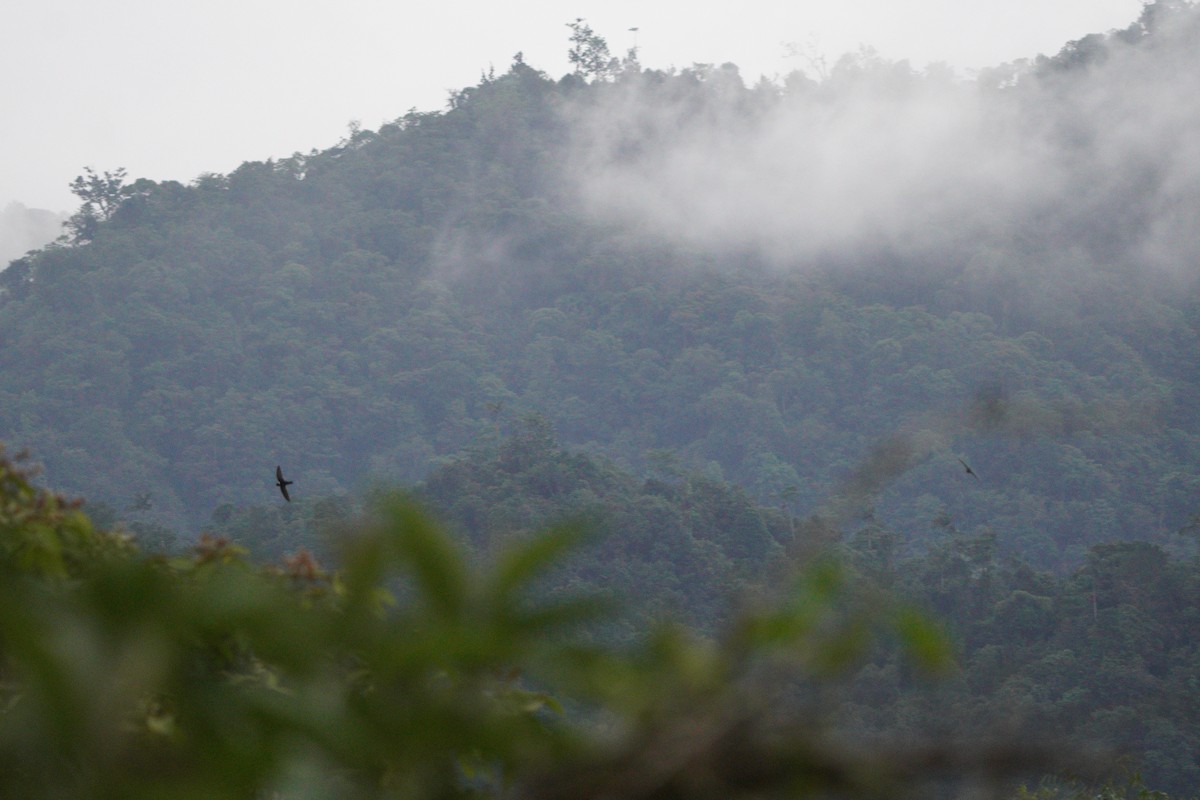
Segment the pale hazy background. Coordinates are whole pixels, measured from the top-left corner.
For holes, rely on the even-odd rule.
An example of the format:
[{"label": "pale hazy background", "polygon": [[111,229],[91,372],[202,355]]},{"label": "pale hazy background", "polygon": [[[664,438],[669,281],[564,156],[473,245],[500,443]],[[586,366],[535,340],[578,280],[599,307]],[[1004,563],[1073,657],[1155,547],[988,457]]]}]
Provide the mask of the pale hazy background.
[{"label": "pale hazy background", "polygon": [[67,212],[77,206],[66,185],[87,165],[103,171],[125,166],[131,178],[189,181],[204,172],[228,172],[242,162],[332,146],[354,120],[371,129],[410,110],[441,110],[450,91],[475,83],[490,66],[504,72],[518,50],[529,64],[557,78],[568,71],[566,22],[583,16],[619,56],[637,42],[642,65],[654,68],[734,61],[748,82],[806,67],[804,59],[789,54],[788,42],[832,62],[839,54],[868,45],[888,59],[909,59],[916,68],[943,61],[961,73],[1041,53],[1053,54],[1067,41],[1131,24],[1141,11],[1141,0],[833,0],[786,2],[759,0],[713,4],[619,0],[414,3],[391,0],[203,0],[5,0],[0,23],[0,209],[18,201],[28,207]]}]

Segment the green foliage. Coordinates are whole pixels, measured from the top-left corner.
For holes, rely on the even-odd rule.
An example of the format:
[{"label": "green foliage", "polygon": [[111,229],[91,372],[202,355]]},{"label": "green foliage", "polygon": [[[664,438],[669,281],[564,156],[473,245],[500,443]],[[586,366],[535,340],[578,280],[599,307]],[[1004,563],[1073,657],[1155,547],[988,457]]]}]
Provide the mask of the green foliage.
[{"label": "green foliage", "polygon": [[881,571],[872,552],[878,533],[848,540],[849,561],[871,567],[863,573],[885,582],[895,594],[926,611],[911,629],[902,610],[898,629],[916,635],[909,641],[920,654],[930,610],[943,621],[955,658],[944,674],[949,678],[936,687],[914,682],[888,652],[875,653],[854,678],[851,702],[842,709],[849,726],[867,737],[903,730],[957,730],[961,736],[999,723],[1028,736],[1106,746],[1124,755],[1122,767],[1139,771],[1153,787],[1188,796],[1200,775],[1192,750],[1198,736],[1192,722],[1196,710],[1185,687],[1195,676],[1194,623],[1200,615],[1195,589],[1200,561],[1171,559],[1161,548],[1140,541],[1096,546],[1070,575],[1040,573],[1018,560],[997,558],[992,538],[955,536],[925,556],[898,559]]},{"label": "green foliage", "polygon": [[126,555],[132,548],[127,536],[95,531],[89,519],[80,509],[82,503],[70,500],[34,485],[34,470],[20,466],[26,456],[19,454],[15,460],[7,459],[0,444],[0,557],[8,569],[43,578],[66,579],[76,578],[112,558]]},{"label": "green foliage", "polygon": [[[95,499],[96,523],[7,464],[0,517],[5,711],[3,775],[72,794],[149,762],[180,795],[314,785],[328,794],[449,792],[502,784],[509,773],[549,794],[621,793],[620,775],[655,775],[645,794],[768,793],[815,763],[789,746],[824,735],[824,712],[795,740],[730,711],[762,695],[741,677],[787,664],[808,675],[843,674],[850,699],[836,714],[841,737],[978,735],[984,718],[1024,731],[1112,744],[1134,755],[1154,785],[1185,793],[1198,784],[1195,537],[1197,479],[1200,306],[1193,291],[1143,292],[1137,231],[1151,224],[1142,188],[1161,182],[1140,158],[1107,165],[1115,207],[1068,206],[960,236],[933,259],[881,250],[780,271],[742,251],[705,251],[632,237],[576,212],[577,124],[633,91],[652,98],[650,115],[608,135],[621,158],[688,138],[705,119],[750,123],[809,95],[830,109],[869,72],[885,70],[904,92],[933,87],[937,78],[866,59],[844,61],[827,82],[746,88],[732,66],[657,73],[611,59],[606,42],[580,19],[569,25],[576,78],[556,82],[522,62],[454,95],[445,113],[409,113],[373,132],[355,128],[337,146],[181,183],[125,182],[124,171],[80,176],[73,242],[27,255],[0,274],[0,434],[41,452],[51,485]],[[1159,0],[1130,29],[1080,40],[1029,71],[994,77],[996,102],[1018,106],[1131,46],[1156,70],[1195,62],[1196,6]],[[407,482],[446,519],[450,537],[402,501],[389,501],[335,546],[320,531],[361,514],[348,489],[373,479]],[[588,615],[568,599],[582,590],[633,600],[615,616]],[[281,504],[269,476],[279,462],[297,482],[295,504]],[[289,567],[266,573],[220,536]],[[170,530],[215,532],[189,554]],[[158,560],[135,554],[129,535],[175,554]],[[578,518],[596,535],[536,532]],[[783,708],[811,694],[793,685],[771,697]],[[147,771],[122,797],[167,784]],[[833,547],[845,554],[838,568],[815,557]],[[944,676],[931,689],[914,661]],[[1085,143],[1063,150],[1087,162]],[[411,774],[417,789],[387,782]],[[755,776],[730,765],[763,764]]]},{"label": "green foliage", "polygon": [[506,543],[569,520],[588,526],[586,543],[553,573],[550,590],[569,586],[620,599],[638,598],[637,604],[624,604],[609,635],[628,638],[666,615],[702,631],[716,631],[728,609],[729,598],[742,586],[756,583],[782,553],[782,545],[791,535],[789,521],[777,512],[756,507],[746,493],[733,486],[695,474],[677,474],[675,482],[641,481],[606,460],[561,448],[544,417],[530,417],[515,435],[496,446],[483,448],[437,467],[418,489],[419,495],[442,514],[480,559],[493,560]]},{"label": "green foliage", "polygon": [[1124,781],[1111,781],[1092,784],[1082,781],[1045,780],[1035,788],[1020,787],[1015,796],[1016,800],[1169,800],[1168,794],[1147,788],[1139,776],[1135,774]]},{"label": "green foliage", "polygon": [[[136,551],[119,537],[91,531],[83,519],[68,527],[55,498],[30,489],[25,475],[4,461],[5,542],[31,540],[49,531],[60,537],[60,560],[52,569],[13,546],[2,551],[0,593],[0,794],[25,797],[325,797],[610,796],[785,796],[826,788],[852,793],[914,779],[906,749],[868,759],[839,745],[800,711],[779,715],[776,702],[821,675],[843,672],[859,654],[868,608],[849,603],[845,577],[829,562],[800,575],[784,602],[741,614],[731,636],[706,640],[667,624],[628,649],[596,645],[577,633],[599,610],[584,598],[547,596],[531,588],[581,536],[568,527],[506,546],[493,567],[473,567],[463,551],[406,498],[383,497],[368,520],[341,540],[338,571],[328,573],[304,550],[275,567],[257,567],[226,540],[206,537],[187,555],[152,557]],[[899,615],[891,627],[918,652],[929,648],[928,629],[912,615]],[[952,760],[950,770],[973,771],[978,764]],[[65,581],[57,564],[80,564]],[[98,546],[119,545],[97,559]]]},{"label": "green foliage", "polygon": [[73,242],[78,244],[89,241],[94,237],[100,224],[110,219],[129,194],[124,184],[126,173],[124,167],[112,172],[105,171],[101,176],[91,168],[86,166],[84,175],[76,177],[70,184],[71,191],[82,201],[81,209],[67,221],[66,226],[71,232]]},{"label": "green foliage", "polygon": [[[540,601],[531,608],[521,600],[526,588],[510,569],[493,580],[471,574],[446,538],[409,505],[395,500],[382,509],[374,526],[349,540],[343,570],[328,575],[302,552],[280,569],[255,569],[226,541],[204,540],[191,555],[165,561],[126,551],[68,584],[12,574],[28,566],[18,557],[5,558],[0,637],[4,661],[5,701],[0,723],[0,780],[5,796],[249,796],[262,791],[347,796],[459,796],[473,793],[463,767],[470,764],[490,779],[542,761],[568,745],[570,737],[538,716],[555,701],[517,681],[518,669],[534,666],[565,625],[588,615],[586,606]],[[388,602],[379,580],[406,576],[412,603]],[[543,554],[514,552],[508,558],[532,575]],[[34,533],[36,521],[24,520],[5,530],[6,538]],[[31,506],[31,499],[5,491],[8,505]],[[74,539],[67,546],[77,557],[91,551]]]},{"label": "green foliage", "polygon": [[602,79],[613,76],[619,65],[618,61],[610,55],[606,40],[595,33],[591,27],[585,23],[583,17],[566,24],[571,30],[570,42],[571,46],[568,52],[568,61],[574,66],[575,74],[585,78]]},{"label": "green foliage", "polygon": [[[866,255],[854,269],[803,263],[781,272],[735,253],[705,252],[629,237],[580,213],[571,201],[580,122],[631,90],[683,115],[668,126],[656,116],[622,133],[631,152],[684,138],[693,121],[745,118],[789,102],[785,94],[761,95],[718,69],[663,73],[629,67],[613,80],[557,82],[519,61],[467,91],[446,112],[405,115],[373,132],[357,130],[335,147],[203,177],[188,186],[86,172],[77,187],[95,225],[86,242],[33,253],[0,276],[0,436],[38,450],[53,485],[121,510],[123,522],[196,531],[216,508],[260,506],[274,496],[265,475],[279,462],[296,464],[298,484],[316,495],[340,494],[373,479],[411,483],[425,478],[440,459],[513,433],[531,411],[544,415],[563,440],[643,472],[653,451],[670,451],[683,469],[738,483],[757,501],[806,515],[849,486],[848,476],[877,442],[900,433],[915,445],[910,458],[882,465],[886,480],[861,482],[854,505],[872,504],[881,522],[928,546],[930,509],[947,508],[965,533],[987,525],[1004,534],[1001,547],[1048,567],[1067,569],[1093,544],[1125,536],[1188,547],[1175,533],[1195,512],[1192,479],[1200,462],[1200,428],[1190,402],[1200,377],[1193,365],[1200,324],[1192,295],[1139,293],[1112,303],[1106,293],[1138,270],[1109,246],[1079,257],[1094,280],[1047,288],[1036,258],[1007,240],[973,238],[938,265],[907,263],[902,254]],[[763,553],[765,537],[738,523],[746,558]],[[127,514],[130,497],[148,493],[157,498],[153,511]],[[576,22],[577,47],[601,50],[595,32]],[[963,482],[956,455],[974,464],[983,480]],[[295,518],[270,526],[295,536]],[[1051,230],[1031,233],[1042,245],[1055,241]]]},{"label": "green foliage", "polygon": [[[936,519],[939,541],[926,552],[910,552],[901,534],[874,518],[842,536],[823,519],[792,519],[777,509],[753,506],[737,488],[684,470],[660,457],[661,478],[642,481],[600,459],[559,447],[544,419],[533,418],[513,439],[446,462],[417,491],[445,517],[468,562],[490,565],[494,581],[506,585],[528,576],[533,597],[562,599],[583,592],[608,599],[614,614],[588,620],[582,628],[591,641],[630,649],[668,619],[687,626],[686,639],[699,635],[757,663],[755,671],[769,673],[773,662],[844,685],[840,705],[822,710],[839,736],[884,743],[904,735],[917,742],[995,737],[998,730],[1018,731],[1032,743],[1046,739],[1121,752],[1156,787],[1186,795],[1197,774],[1192,752],[1199,717],[1189,689],[1194,678],[1197,563],[1171,557],[1158,546],[1132,542],[1093,547],[1073,571],[1056,576],[1002,554],[995,532],[961,534],[944,511]],[[749,540],[759,525],[768,530],[773,543],[760,558],[736,559],[742,548],[721,529],[738,525]],[[275,552],[278,541],[238,526],[255,552]],[[572,524],[533,534],[560,519],[586,519],[588,534]],[[886,448],[855,474],[864,474],[886,462]]]}]

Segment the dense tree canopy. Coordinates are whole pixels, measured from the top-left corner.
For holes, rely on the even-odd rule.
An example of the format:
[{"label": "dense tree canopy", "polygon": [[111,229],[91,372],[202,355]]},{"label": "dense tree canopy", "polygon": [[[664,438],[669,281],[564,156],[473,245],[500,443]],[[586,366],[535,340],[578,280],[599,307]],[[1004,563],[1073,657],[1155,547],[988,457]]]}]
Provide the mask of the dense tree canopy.
[{"label": "dense tree canopy", "polygon": [[[645,532],[627,523],[631,514],[722,519],[720,508],[740,505],[738,490],[697,475],[680,475],[668,493],[661,481],[638,482],[613,467],[556,448],[533,428],[503,445],[499,456],[449,464],[423,491],[431,498],[459,499],[471,483],[505,489],[507,507],[542,508],[481,521],[459,507],[457,543],[407,500],[379,496],[366,512],[341,509],[321,560],[301,547],[262,567],[226,538],[207,534],[188,552],[167,556],[140,551],[126,534],[97,530],[74,504],[35,488],[21,466],[0,458],[1,593],[0,786],[23,797],[78,795],[136,797],[262,794],[385,797],[492,796],[510,786],[529,797],[649,797],[876,796],[882,792],[1038,788],[1037,797],[1124,796],[1131,772],[1185,795],[1195,784],[1197,723],[1188,688],[1198,677],[1194,634],[1200,561],[1178,562],[1144,542],[1097,547],[1074,575],[1059,577],[997,558],[994,540],[953,534],[923,558],[895,560],[885,532],[868,525],[837,546],[812,519],[777,533],[788,554],[773,552],[768,585],[721,571],[721,545],[706,550],[708,575],[684,575],[690,556],[647,558]],[[702,636],[656,617],[658,604],[696,581],[702,585],[688,619],[711,632]],[[532,519],[585,508],[598,518],[624,514],[597,537],[573,525],[532,532]],[[661,544],[681,551],[709,541],[694,525]],[[614,628],[601,608],[623,605],[641,624]],[[246,544],[270,547],[261,515]],[[1088,784],[1046,782],[1054,773],[1088,777]],[[739,513],[765,522],[776,512],[745,506]],[[944,632],[921,608],[946,615]],[[540,482],[563,473],[556,489]],[[589,537],[595,543],[564,560]]]},{"label": "dense tree canopy", "polygon": [[[273,464],[287,460],[308,492],[349,489],[368,477],[418,480],[439,455],[450,454],[534,410],[549,417],[563,437],[642,469],[659,449],[740,482],[763,501],[790,489],[798,506],[811,508],[878,439],[906,426],[926,429],[929,448],[878,507],[895,527],[920,532],[940,508],[966,525],[1005,529],[1004,545],[1060,565],[1074,562],[1089,544],[1129,532],[1166,542],[1191,511],[1196,445],[1195,301],[1134,292],[1117,315],[1089,282],[1046,288],[1020,268],[980,277],[978,261],[1013,263],[1020,254],[993,246],[961,265],[962,275],[901,275],[905,264],[866,259],[851,269],[775,271],[754,259],[672,248],[625,237],[572,211],[552,174],[570,136],[564,107],[592,102],[619,84],[559,85],[520,62],[510,73],[471,88],[444,114],[411,114],[376,132],[359,131],[336,148],[202,178],[191,186],[141,184],[83,246],[48,249],[24,266],[4,295],[0,426],[8,440],[36,445],[54,482],[121,507],[136,493],[152,493],[161,519],[181,528],[195,524],[221,503],[258,500]],[[747,102],[754,89],[726,101],[714,76],[644,72],[622,76],[706,103]],[[1002,430],[986,429],[962,417],[976,396],[994,389],[1010,411]],[[965,487],[952,465],[967,455],[987,479]],[[1027,300],[1058,291],[1051,306]]]},{"label": "dense tree canopy", "polygon": [[[819,90],[838,103],[840,85],[885,69],[909,82],[938,80],[867,60],[844,64],[818,89],[797,79],[772,89],[743,87],[735,71],[694,69],[671,74],[632,67],[609,81],[556,83],[524,63],[459,93],[447,113],[410,114],[374,132],[357,129],[335,148],[202,177],[190,186],[142,181],[123,188],[121,171],[79,179],[89,231],[75,247],[51,247],[7,272],[0,308],[0,431],[8,441],[37,447],[53,483],[122,508],[138,493],[156,498],[151,517],[176,527],[193,527],[221,503],[258,502],[276,462],[297,473],[297,490],[320,493],[352,489],[368,478],[419,480],[435,462],[535,411],[548,417],[562,437],[644,472],[654,452],[672,450],[682,463],[737,481],[765,503],[787,491],[795,508],[814,510],[880,438],[910,430],[922,443],[910,469],[874,501],[883,520],[919,541],[938,512],[950,513],[964,530],[986,525],[1004,532],[1001,546],[1051,566],[1075,563],[1091,543],[1128,535],[1169,543],[1194,507],[1197,448],[1197,308],[1193,293],[1138,288],[1139,261],[1095,237],[1119,233],[1100,209],[1089,209],[1087,231],[1070,207],[1045,215],[1016,240],[987,237],[970,251],[950,240],[939,262],[918,270],[900,250],[850,253],[856,263],[778,268],[751,252],[725,252],[633,237],[584,213],[567,181],[580,118],[635,85],[694,118],[760,115],[772,104]],[[1137,47],[1168,65],[1196,50],[1188,26],[1154,21],[1195,16],[1191,8],[1154,5],[1131,31],[1072,45],[1003,91],[1016,104],[1042,96],[1085,48]],[[1004,406],[1003,424],[968,413],[981,395]],[[1075,264],[1036,263],[1066,241]],[[964,483],[954,465],[965,456],[984,480]],[[678,129],[645,131],[647,146]],[[1133,196],[1110,214],[1125,217]]]}]

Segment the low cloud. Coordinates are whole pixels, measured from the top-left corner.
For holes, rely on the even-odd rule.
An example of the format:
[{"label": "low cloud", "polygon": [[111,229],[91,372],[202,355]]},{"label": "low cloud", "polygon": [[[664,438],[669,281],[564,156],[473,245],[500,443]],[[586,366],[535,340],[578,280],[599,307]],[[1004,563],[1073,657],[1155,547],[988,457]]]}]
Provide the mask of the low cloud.
[{"label": "low cloud", "polygon": [[20,257],[29,251],[42,247],[57,238],[62,232],[62,224],[66,216],[45,210],[30,209],[19,203],[12,202],[0,211],[0,269],[6,267],[10,261]]},{"label": "low cloud", "polygon": [[819,83],[794,75],[783,85],[746,86],[732,65],[671,75],[646,73],[616,82],[569,111],[574,125],[571,178],[586,211],[654,236],[714,249],[753,249],[778,264],[793,265],[881,252],[913,261],[934,257],[962,262],[989,246],[1016,247],[1059,261],[1070,250],[1092,262],[1138,262],[1175,275],[1194,270],[1200,247],[1194,215],[1200,204],[1200,93],[1195,92],[1195,75],[1200,74],[1200,13],[1192,6],[1142,16],[1149,25],[1070,44],[1059,57],[997,68],[967,82],[939,70],[922,72],[866,54],[845,58]]}]

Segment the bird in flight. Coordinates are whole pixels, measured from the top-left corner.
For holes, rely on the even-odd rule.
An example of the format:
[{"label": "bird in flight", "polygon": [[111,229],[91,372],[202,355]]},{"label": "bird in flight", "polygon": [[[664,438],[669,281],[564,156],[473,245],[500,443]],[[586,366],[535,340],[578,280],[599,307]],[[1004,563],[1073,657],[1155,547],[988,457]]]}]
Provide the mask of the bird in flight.
[{"label": "bird in flight", "polygon": [[978,476],[966,462],[959,458],[958,461],[962,465],[964,469],[967,474],[973,477],[977,480],[979,480]]},{"label": "bird in flight", "polygon": [[295,481],[285,480],[282,474],[281,467],[277,465],[276,471],[277,485],[286,501],[290,502],[290,497],[286,486],[293,484]]}]

